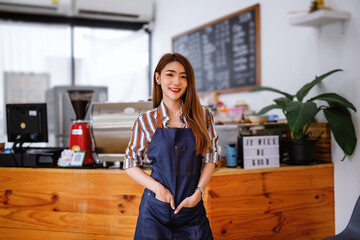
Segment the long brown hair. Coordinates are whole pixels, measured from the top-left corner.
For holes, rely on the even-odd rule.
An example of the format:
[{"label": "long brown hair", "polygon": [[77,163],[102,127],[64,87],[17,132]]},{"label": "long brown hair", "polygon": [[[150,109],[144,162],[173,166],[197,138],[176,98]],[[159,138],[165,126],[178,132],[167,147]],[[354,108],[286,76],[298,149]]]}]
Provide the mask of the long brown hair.
[{"label": "long brown hair", "polygon": [[160,75],[164,67],[170,62],[177,61],[183,65],[185,69],[187,76],[187,87],[186,91],[182,97],[182,100],[184,104],[182,109],[183,113],[192,129],[195,138],[196,144],[196,152],[200,154],[205,154],[208,150],[210,146],[210,137],[205,124],[203,108],[202,108],[196,89],[194,72],[191,63],[185,57],[178,53],[167,53],[159,60],[158,64],[155,69],[153,80],[153,107],[155,108],[159,106],[162,99],[162,91],[161,86],[157,84],[156,79],[156,72]]}]

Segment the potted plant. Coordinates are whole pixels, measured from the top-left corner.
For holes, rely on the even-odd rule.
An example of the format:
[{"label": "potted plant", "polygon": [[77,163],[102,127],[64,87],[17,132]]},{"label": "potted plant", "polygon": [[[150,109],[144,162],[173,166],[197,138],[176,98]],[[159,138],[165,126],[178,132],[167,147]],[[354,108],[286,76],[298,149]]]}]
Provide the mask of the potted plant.
[{"label": "potted plant", "polygon": [[[323,111],[325,117],[329,124],[330,128],[337,143],[344,152],[343,162],[346,156],[352,155],[356,145],[357,140],[354,126],[349,109],[350,109],[356,112],[356,109],[353,104],[343,97],[335,93],[324,93],[306,100],[305,99],[310,90],[324,79],[335,72],[342,71],[341,69],[335,69],[318,77],[306,84],[294,95],[269,87],[256,87],[250,90],[250,92],[265,91],[272,91],[283,95],[284,97],[274,99],[275,104],[270,105],[265,107],[258,112],[257,115],[261,115],[273,109],[281,109],[287,120],[290,132],[292,133],[294,140],[290,141],[289,151],[290,161],[301,164],[303,159],[290,159],[301,155],[301,153],[297,153],[293,156],[290,152],[293,144],[297,145],[304,144],[310,145],[308,141],[306,141],[310,134],[308,131],[310,124],[315,121],[315,116],[321,111]],[[308,153],[314,150],[306,150],[303,152]],[[298,150],[301,147],[295,146]],[[323,104],[325,101],[327,104]]]}]

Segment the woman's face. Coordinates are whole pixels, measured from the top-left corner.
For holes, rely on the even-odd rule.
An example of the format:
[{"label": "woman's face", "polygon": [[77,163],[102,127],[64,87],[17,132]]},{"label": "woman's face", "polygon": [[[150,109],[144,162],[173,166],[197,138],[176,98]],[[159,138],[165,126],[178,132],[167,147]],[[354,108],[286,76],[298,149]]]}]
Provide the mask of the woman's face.
[{"label": "woman's face", "polygon": [[187,87],[187,75],[184,67],[179,61],[174,61],[167,64],[162,70],[160,74],[156,73],[156,81],[160,84],[163,94],[163,98],[164,102],[173,101],[180,101],[180,99],[186,91]]}]

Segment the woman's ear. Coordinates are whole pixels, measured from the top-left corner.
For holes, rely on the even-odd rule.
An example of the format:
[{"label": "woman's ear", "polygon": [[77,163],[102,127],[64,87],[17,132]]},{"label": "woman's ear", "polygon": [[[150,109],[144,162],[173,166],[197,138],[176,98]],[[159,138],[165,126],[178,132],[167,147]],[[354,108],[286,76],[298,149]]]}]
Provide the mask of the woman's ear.
[{"label": "woman's ear", "polygon": [[160,74],[159,76],[158,72],[155,72],[155,79],[158,85],[160,85],[161,81],[160,78]]}]

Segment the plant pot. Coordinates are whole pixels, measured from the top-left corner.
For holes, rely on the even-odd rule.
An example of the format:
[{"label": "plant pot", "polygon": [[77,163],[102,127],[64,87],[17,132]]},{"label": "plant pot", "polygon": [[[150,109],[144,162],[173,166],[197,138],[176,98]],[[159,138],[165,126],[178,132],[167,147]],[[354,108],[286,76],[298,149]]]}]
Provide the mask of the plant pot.
[{"label": "plant pot", "polygon": [[286,139],[286,144],[289,156],[289,160],[287,162],[288,164],[293,165],[312,165],[316,163],[315,158],[315,154],[316,144],[317,140],[298,140]]}]

